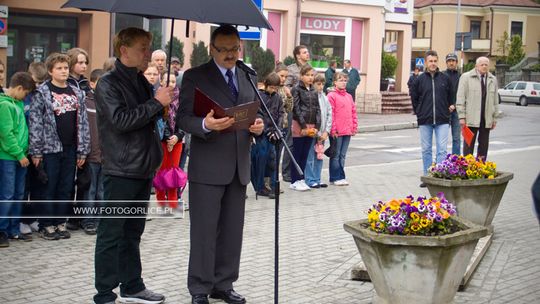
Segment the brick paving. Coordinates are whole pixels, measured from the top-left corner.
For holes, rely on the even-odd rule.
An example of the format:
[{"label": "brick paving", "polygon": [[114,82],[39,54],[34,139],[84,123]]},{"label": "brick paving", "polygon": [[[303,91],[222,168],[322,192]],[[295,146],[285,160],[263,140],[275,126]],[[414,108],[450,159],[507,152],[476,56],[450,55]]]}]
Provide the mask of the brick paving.
[{"label": "brick paving", "polygon": [[[370,303],[375,289],[371,283],[348,280],[349,269],[360,259],[352,237],[342,229],[343,222],[365,217],[364,212],[372,202],[400,196],[428,194],[427,190],[418,188],[420,160],[386,164],[349,167],[345,171],[352,186],[313,190],[307,193],[299,193],[288,189],[288,183],[281,183],[286,192],[281,196],[280,223],[280,303]],[[499,169],[514,172],[515,176],[508,186],[494,221],[495,233],[493,243],[473,276],[468,288],[456,296],[455,303],[540,303],[540,230],[532,208],[530,188],[540,166],[539,149],[492,155],[490,160],[497,161]],[[11,247],[0,250],[0,303],[12,304],[27,303],[90,303],[95,291],[93,285],[93,253],[95,238],[77,230],[69,240],[45,241],[34,234],[34,241],[29,243],[12,243]],[[184,219],[159,218],[148,222],[142,241],[143,278],[148,287],[167,296],[167,303],[190,303],[186,280],[189,244],[189,211]],[[256,200],[252,189],[248,188],[246,219],[240,277],[234,288],[246,297],[249,303],[273,303],[274,201],[266,198]],[[329,173],[325,170],[322,177],[326,180]]]}]

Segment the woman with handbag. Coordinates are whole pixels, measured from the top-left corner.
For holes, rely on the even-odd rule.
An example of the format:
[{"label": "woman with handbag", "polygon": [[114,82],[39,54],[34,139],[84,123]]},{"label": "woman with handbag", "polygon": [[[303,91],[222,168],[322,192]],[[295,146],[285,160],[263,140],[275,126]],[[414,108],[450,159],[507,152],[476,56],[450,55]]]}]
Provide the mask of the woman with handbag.
[{"label": "woman with handbag", "polygon": [[[169,86],[174,87],[174,97],[168,109],[166,107],[163,119],[165,123],[162,140],[162,146],[164,155],[162,164],[154,180],[154,186],[156,189],[156,198],[160,207],[168,207],[178,211],[178,188],[185,186],[185,178],[177,175],[184,174],[179,167],[180,158],[182,150],[182,140],[184,133],[176,124],[176,115],[179,105],[179,90],[176,86],[176,77],[171,73],[169,82]],[[167,77],[163,77],[162,86],[166,86]],[[179,185],[177,181],[183,179],[184,185]]]}]

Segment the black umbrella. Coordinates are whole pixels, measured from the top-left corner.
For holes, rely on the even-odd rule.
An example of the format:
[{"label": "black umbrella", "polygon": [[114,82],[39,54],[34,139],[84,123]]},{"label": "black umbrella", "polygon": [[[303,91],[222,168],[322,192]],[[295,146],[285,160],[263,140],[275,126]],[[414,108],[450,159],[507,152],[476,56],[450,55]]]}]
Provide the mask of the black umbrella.
[{"label": "black umbrella", "polygon": [[189,29],[189,21],[194,21],[202,23],[213,23],[220,24],[241,25],[272,29],[271,25],[262,13],[255,5],[252,0],[143,0],[139,1],[129,0],[68,0],[61,8],[77,8],[83,10],[89,10],[102,11],[112,13],[121,13],[135,15],[149,18],[172,19],[169,49],[168,66],[170,66],[172,54],[172,43],[175,19],[187,20]]}]

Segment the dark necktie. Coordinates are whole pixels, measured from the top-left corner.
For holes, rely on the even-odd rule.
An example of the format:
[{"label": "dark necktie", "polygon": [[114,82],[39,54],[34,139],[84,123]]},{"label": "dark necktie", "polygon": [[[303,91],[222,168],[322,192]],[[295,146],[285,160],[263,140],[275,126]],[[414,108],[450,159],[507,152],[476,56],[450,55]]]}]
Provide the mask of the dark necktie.
[{"label": "dark necktie", "polygon": [[234,98],[236,99],[238,96],[238,91],[234,85],[233,74],[232,70],[228,69],[226,72],[226,76],[228,77],[228,85]]},{"label": "dark necktie", "polygon": [[485,98],[486,92],[486,86],[485,79],[485,75],[481,75],[481,88],[482,98]]}]

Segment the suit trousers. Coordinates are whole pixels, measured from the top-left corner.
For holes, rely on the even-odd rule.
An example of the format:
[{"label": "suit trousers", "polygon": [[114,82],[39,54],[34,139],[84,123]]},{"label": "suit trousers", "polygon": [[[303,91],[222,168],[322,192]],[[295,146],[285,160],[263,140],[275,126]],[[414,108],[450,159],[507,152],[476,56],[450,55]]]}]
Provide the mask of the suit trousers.
[{"label": "suit trousers", "polygon": [[[114,301],[116,297],[112,290],[120,284],[120,294],[133,294],[141,291],[146,288],[141,277],[142,269],[140,255],[140,240],[145,228],[146,218],[136,214],[139,218],[123,216],[118,212],[118,214],[110,214],[119,218],[101,218],[98,226],[95,251],[95,286],[98,292],[94,297],[95,303],[99,304]],[[126,207],[126,210],[133,208],[144,209],[148,208],[152,179],[134,179],[105,175],[104,180],[104,191],[105,207]],[[124,202],[121,200],[130,201],[139,201],[137,202]]]},{"label": "suit trousers", "polygon": [[485,161],[487,159],[489,140],[490,128],[481,127],[479,128],[473,127],[469,127],[474,134],[473,138],[471,142],[471,146],[468,146],[466,142],[464,142],[463,149],[463,155],[474,154],[474,148],[476,140],[478,139],[477,157],[480,158],[482,157]]},{"label": "suit trousers", "polygon": [[191,182],[189,184],[190,218],[190,252],[188,276],[188,287],[190,294],[210,294],[212,290],[228,290],[233,288],[232,284],[238,279],[243,234],[246,185],[241,185],[237,172],[230,183],[225,185],[213,185]]}]

